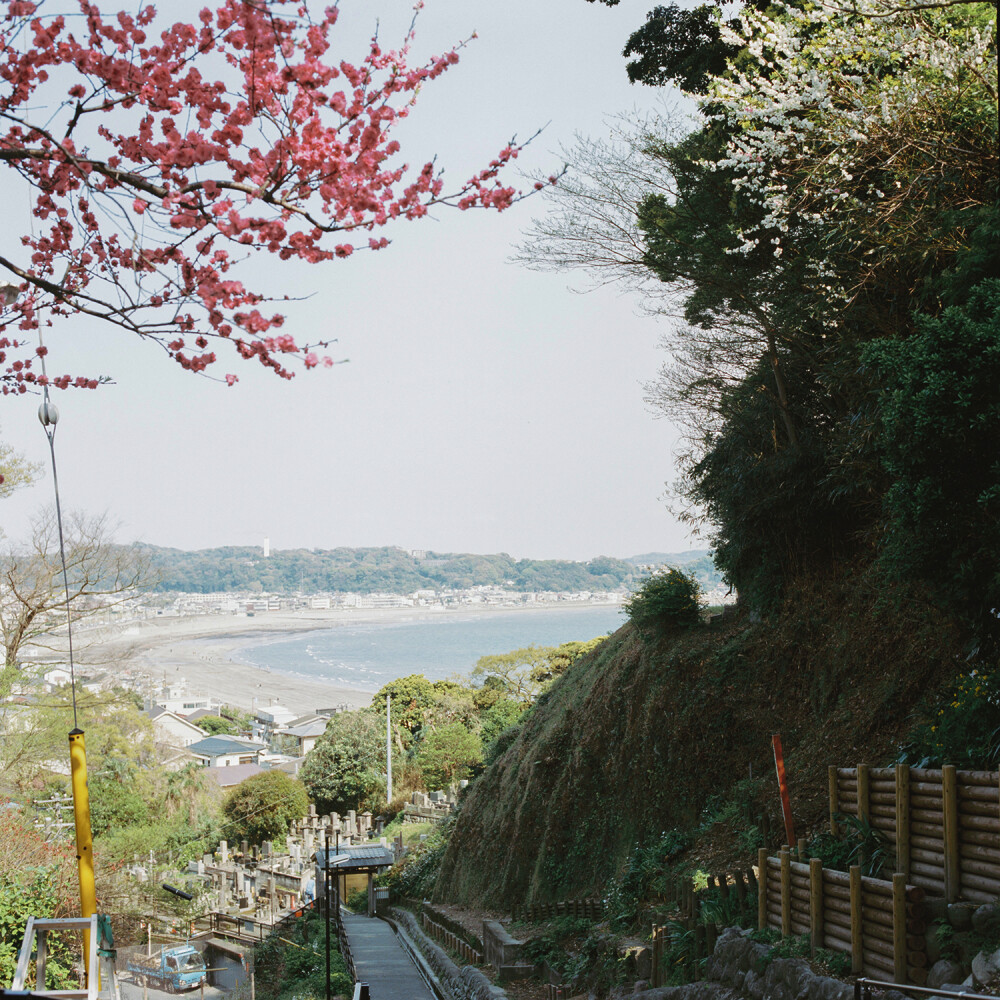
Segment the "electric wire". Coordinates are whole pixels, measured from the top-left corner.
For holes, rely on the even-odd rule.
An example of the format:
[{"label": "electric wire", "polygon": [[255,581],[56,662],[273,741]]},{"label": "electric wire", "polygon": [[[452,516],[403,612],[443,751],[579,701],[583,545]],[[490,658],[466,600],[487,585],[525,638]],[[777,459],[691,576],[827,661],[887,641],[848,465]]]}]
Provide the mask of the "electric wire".
[{"label": "electric wire", "polygon": [[47,380],[43,385],[43,402],[39,414],[49,445],[52,466],[58,536],[65,597],[68,649],[74,724],[74,730],[79,729],[78,720],[72,635],[71,602],[69,590],[64,538],[54,441],[58,416],[58,412],[50,402],[44,353],[41,333],[39,329],[39,354],[41,358],[43,376]]}]

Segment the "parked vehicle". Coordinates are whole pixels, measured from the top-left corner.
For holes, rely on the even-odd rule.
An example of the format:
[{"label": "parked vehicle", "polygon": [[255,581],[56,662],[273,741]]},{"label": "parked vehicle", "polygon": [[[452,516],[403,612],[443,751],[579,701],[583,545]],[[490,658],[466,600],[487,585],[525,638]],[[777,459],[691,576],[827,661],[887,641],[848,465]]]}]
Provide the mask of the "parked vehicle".
[{"label": "parked vehicle", "polygon": [[127,959],[127,969],[137,983],[163,988],[171,992],[177,992],[198,987],[207,977],[206,965],[200,952],[191,945],[169,947],[162,947],[151,955],[139,953],[129,955]]}]

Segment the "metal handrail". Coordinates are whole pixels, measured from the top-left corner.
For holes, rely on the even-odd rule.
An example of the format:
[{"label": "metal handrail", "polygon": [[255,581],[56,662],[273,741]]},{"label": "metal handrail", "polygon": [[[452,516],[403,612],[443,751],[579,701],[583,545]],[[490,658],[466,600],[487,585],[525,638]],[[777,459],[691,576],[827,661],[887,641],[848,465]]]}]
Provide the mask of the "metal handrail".
[{"label": "metal handrail", "polygon": [[926,987],[875,980],[862,977],[855,981],[855,1000],[866,1000],[869,996],[869,987],[880,989],[890,989],[906,993],[948,998],[955,998],[955,1000],[996,1000],[995,996],[970,992],[958,992]]}]

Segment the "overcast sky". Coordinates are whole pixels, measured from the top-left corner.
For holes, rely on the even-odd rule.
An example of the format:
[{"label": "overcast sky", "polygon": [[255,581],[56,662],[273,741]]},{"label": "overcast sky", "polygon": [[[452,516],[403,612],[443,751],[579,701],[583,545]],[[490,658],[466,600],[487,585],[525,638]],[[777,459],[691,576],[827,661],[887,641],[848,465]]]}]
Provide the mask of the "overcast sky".
[{"label": "overcast sky", "polygon": [[[186,548],[257,544],[268,535],[273,548],[395,545],[444,551],[507,552],[518,557],[578,559],[705,546],[671,518],[661,498],[673,471],[674,429],[644,406],[642,386],[663,362],[657,321],[640,316],[635,301],[607,289],[582,295],[583,276],[530,273],[508,262],[514,242],[546,205],[537,198],[502,213],[437,211],[435,218],[385,231],[395,242],[386,250],[305,268],[270,260],[261,275],[274,290],[312,296],[293,311],[290,327],[301,342],[336,336],[335,354],[350,363],[283,381],[247,363],[219,364],[242,379],[233,389],[184,373],[158,349],[112,330],[76,324],[48,333],[50,373],[111,374],[115,385],[55,394],[62,416],[56,440],[63,506],[108,514],[120,525],[118,538]],[[608,115],[654,105],[657,93],[628,85],[620,52],[625,38],[643,21],[650,3],[625,0],[616,8],[574,0],[486,2],[482,0],[428,0],[417,30],[421,53],[441,51],[477,30],[459,65],[425,87],[401,138],[410,163],[435,154],[455,183],[484,165],[515,132],[522,138],[545,125],[522,165],[547,172],[561,166],[557,148],[577,132],[600,135]],[[397,41],[408,20],[408,5],[390,0],[342,0],[343,54],[358,59],[357,32],[369,32],[378,12],[384,44]],[[47,443],[36,417],[37,397],[5,398],[0,403],[0,437],[39,461],[47,459]],[[32,513],[51,501],[51,475],[0,505],[0,524],[9,536],[23,535]]]}]

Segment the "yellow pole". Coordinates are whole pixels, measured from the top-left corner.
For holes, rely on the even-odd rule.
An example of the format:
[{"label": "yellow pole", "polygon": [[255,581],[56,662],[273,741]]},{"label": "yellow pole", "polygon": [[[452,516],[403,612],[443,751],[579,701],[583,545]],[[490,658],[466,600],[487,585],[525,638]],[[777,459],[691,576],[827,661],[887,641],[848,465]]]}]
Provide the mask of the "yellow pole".
[{"label": "yellow pole", "polygon": [[[69,733],[69,741],[78,866],[82,917],[89,917],[97,913],[92,843],[84,732],[77,727]],[[91,975],[90,962],[90,930],[84,932],[84,953],[87,981]]]}]

